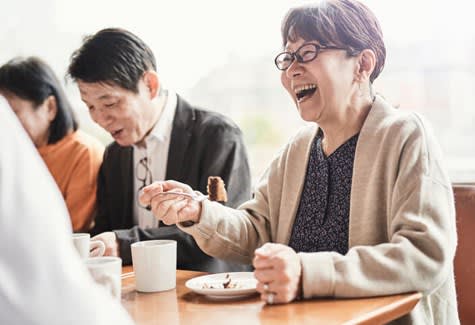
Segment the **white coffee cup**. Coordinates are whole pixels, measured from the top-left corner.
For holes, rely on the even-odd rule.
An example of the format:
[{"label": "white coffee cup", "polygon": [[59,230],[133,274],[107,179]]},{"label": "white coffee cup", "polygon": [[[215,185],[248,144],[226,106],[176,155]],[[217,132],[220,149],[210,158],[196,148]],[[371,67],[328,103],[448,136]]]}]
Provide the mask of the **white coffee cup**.
[{"label": "white coffee cup", "polygon": [[103,257],[94,257],[86,259],[84,262],[88,269],[91,275],[95,281],[97,283],[107,290],[115,299],[120,300],[121,296],[121,282],[122,262],[121,258],[117,257],[107,256]]},{"label": "white coffee cup", "polygon": [[136,290],[142,292],[153,292],[170,290],[176,287],[176,269],[177,243],[173,240],[152,240],[133,243],[131,246],[132,260],[136,283]]},{"label": "white coffee cup", "polygon": [[90,234],[86,233],[75,233],[72,235],[73,243],[81,258],[85,259],[90,257],[92,251],[96,249],[99,251],[95,256],[100,256],[104,255],[105,249],[105,244],[101,241],[90,241]]}]

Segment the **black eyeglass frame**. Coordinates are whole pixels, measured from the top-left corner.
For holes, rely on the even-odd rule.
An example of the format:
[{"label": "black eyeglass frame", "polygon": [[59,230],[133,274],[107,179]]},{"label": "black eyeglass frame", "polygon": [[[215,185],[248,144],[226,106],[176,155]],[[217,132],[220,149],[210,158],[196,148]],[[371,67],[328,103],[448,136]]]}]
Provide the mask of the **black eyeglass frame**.
[{"label": "black eyeglass frame", "polygon": [[[135,168],[135,176],[137,180],[142,182],[142,185],[138,188],[137,195],[137,201],[139,206],[150,211],[151,210],[151,206],[150,205],[146,206],[141,205],[138,199],[139,196],[142,189],[147,186],[151,184],[153,180],[152,172],[151,171],[148,164],[148,157],[144,157],[139,160],[139,161]],[[144,169],[145,167],[145,175],[143,178],[139,177],[138,168],[142,165]]]},{"label": "black eyeglass frame", "polygon": [[[345,48],[334,46],[326,46],[320,45],[313,43],[303,43],[295,52],[285,51],[280,53],[275,57],[274,62],[277,68],[282,71],[286,71],[295,60],[299,63],[307,63],[312,61],[317,58],[319,53],[323,50],[348,50]],[[304,47],[310,45],[315,48],[314,56],[308,59],[304,60],[301,54],[299,54],[300,50]],[[277,59],[285,55],[289,55],[291,59],[286,67],[280,67],[282,66]],[[287,62],[282,60],[281,62]]]}]

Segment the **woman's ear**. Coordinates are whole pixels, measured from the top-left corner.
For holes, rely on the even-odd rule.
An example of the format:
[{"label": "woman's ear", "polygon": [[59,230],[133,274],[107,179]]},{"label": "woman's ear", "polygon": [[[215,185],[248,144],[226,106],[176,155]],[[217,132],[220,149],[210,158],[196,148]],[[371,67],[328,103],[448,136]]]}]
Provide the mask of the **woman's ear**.
[{"label": "woman's ear", "polygon": [[355,79],[361,81],[365,80],[369,80],[372,73],[375,67],[376,61],[376,57],[372,49],[364,49],[358,56],[357,66],[356,77]]},{"label": "woman's ear", "polygon": [[151,99],[155,98],[157,96],[160,85],[160,83],[158,78],[158,74],[154,71],[146,71],[143,76],[145,84],[149,92],[150,98]]},{"label": "woman's ear", "polygon": [[51,95],[45,100],[47,102],[45,103],[47,107],[48,119],[50,123],[54,120],[57,114],[57,102],[55,96]]}]

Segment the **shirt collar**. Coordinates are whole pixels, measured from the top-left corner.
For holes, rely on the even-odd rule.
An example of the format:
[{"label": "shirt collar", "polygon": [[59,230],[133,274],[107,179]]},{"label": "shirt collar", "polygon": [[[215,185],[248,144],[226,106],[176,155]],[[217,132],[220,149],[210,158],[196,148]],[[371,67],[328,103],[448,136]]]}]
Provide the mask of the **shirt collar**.
[{"label": "shirt collar", "polygon": [[159,119],[145,140],[146,142],[154,138],[160,141],[166,141],[171,137],[171,133],[173,125],[173,121],[176,109],[177,101],[176,93],[172,91],[168,90],[164,90],[163,93],[164,98],[163,105],[163,109]]}]

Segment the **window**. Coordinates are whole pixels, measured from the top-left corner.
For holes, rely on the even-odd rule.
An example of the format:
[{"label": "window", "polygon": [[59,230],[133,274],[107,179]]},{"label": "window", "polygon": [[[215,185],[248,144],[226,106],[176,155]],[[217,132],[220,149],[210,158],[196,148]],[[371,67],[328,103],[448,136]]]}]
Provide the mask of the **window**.
[{"label": "window", "polygon": [[[305,2],[280,0],[268,1],[243,0],[239,1],[129,1],[113,0],[95,1],[91,0],[75,1],[48,0],[29,2],[19,0],[4,4],[0,13],[0,40],[3,45],[0,54],[0,64],[17,55],[37,55],[49,62],[60,76],[64,75],[72,51],[80,46],[82,37],[105,27],[123,27],[137,34],[154,50],[158,62],[158,72],[164,84],[173,89],[195,104],[230,115],[243,129],[250,154],[253,177],[257,179],[271,159],[302,124],[289,97],[280,84],[279,75],[273,64],[274,55],[280,50],[280,22],[289,7]],[[470,1],[456,0],[449,2],[426,0],[405,0],[397,1],[363,0],[376,14],[381,22],[388,51],[386,67],[375,84],[376,90],[402,109],[418,111],[431,121],[444,151],[453,181],[475,181],[475,62],[475,29],[471,27]],[[69,83],[66,88],[81,120],[82,127],[107,142],[109,138],[91,121],[74,84]]]}]

